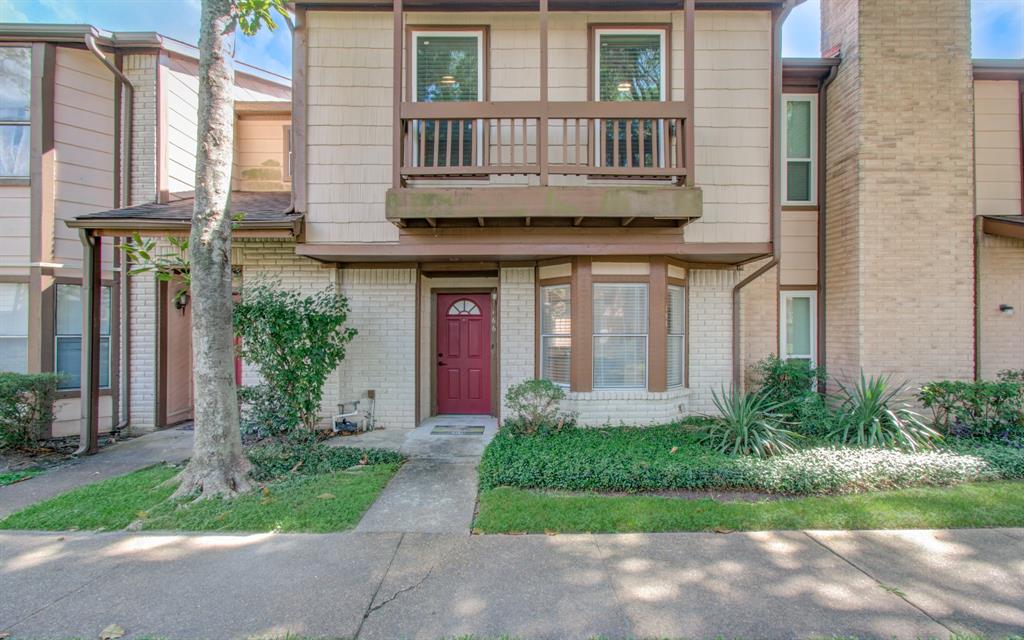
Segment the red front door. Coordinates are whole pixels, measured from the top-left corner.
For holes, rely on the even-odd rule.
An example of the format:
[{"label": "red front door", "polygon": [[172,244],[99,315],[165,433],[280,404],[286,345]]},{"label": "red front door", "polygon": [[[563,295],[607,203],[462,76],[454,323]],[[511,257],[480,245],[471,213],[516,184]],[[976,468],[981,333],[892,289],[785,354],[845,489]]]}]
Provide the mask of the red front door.
[{"label": "red front door", "polygon": [[437,413],[442,414],[491,414],[491,302],[490,293],[476,294],[437,294],[436,376],[437,398]]}]

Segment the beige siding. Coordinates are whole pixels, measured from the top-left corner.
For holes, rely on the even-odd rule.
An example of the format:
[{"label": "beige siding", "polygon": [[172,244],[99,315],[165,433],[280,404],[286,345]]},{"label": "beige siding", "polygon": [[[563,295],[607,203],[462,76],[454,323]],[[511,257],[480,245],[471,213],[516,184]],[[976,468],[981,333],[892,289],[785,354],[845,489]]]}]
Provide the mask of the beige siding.
[{"label": "beige siding", "polygon": [[56,164],[54,246],[55,261],[69,268],[77,268],[81,265],[82,247],[76,231],[68,228],[63,222],[79,215],[111,208],[114,204],[114,85],[111,73],[88,51],[58,47],[55,74],[54,135]]},{"label": "beige siding", "polygon": [[233,189],[249,191],[290,191],[291,183],[285,172],[287,162],[285,132],[290,123],[290,118],[286,116],[247,117],[237,119],[236,124]]},{"label": "beige siding", "polygon": [[976,138],[975,157],[977,213],[988,215],[1012,215],[1021,214],[1021,115],[1019,111],[1019,89],[1017,81],[974,81],[975,103],[975,130]]},{"label": "beige siding", "polygon": [[0,223],[4,231],[0,236],[0,273],[15,273],[14,269],[21,269],[16,273],[24,273],[30,259],[29,252],[30,217],[30,186],[0,186]]},{"label": "beige siding", "polygon": [[[979,253],[980,268],[978,308],[980,343],[979,357],[980,363],[979,373],[983,379],[994,379],[999,371],[1007,369],[1024,369],[1024,277],[1024,241],[1003,238],[986,235],[982,237]],[[1015,313],[1009,317],[998,309],[1003,303],[1014,307]]]},{"label": "beige siding", "polygon": [[696,19],[695,64],[695,183],[703,189],[704,206],[702,219],[686,228],[685,238],[689,242],[767,242],[770,235],[770,191],[771,19],[769,12],[729,11],[698,11]]},{"label": "beige siding", "polygon": [[[397,241],[398,231],[384,220],[384,198],[391,181],[391,132],[392,22],[388,14],[312,11],[308,15],[308,199],[307,238],[308,242]],[[697,181],[704,189],[704,220],[687,229],[687,241],[767,241],[769,228],[770,14],[764,11],[700,11],[697,16],[695,109]],[[550,96],[551,100],[587,100],[588,24],[641,23],[672,24],[671,78],[673,100],[684,99],[684,44],[682,12],[646,12],[642,13],[555,13],[550,21]],[[497,101],[536,100],[539,96],[539,42],[537,16],[526,14],[469,14],[409,13],[408,25],[488,25],[490,41],[490,99]]]},{"label": "beige siding", "polygon": [[780,285],[802,285],[815,286],[817,282],[817,229],[818,211],[784,211],[782,215],[782,247]]}]

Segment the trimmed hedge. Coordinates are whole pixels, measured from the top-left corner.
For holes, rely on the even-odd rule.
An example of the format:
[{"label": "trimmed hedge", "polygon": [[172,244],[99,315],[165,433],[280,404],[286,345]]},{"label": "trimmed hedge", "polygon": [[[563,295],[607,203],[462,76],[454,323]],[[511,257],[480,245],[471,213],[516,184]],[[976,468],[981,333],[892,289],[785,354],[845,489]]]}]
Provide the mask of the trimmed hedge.
[{"label": "trimmed hedge", "polygon": [[1024,450],[995,444],[960,443],[954,448],[912,453],[893,450],[822,447],[811,448],[762,460],[744,456],[733,457],[715,452],[699,444],[697,435],[682,425],[641,428],[567,429],[558,434],[524,437],[500,432],[486,449],[479,468],[481,489],[504,486],[575,491],[635,492],[664,490],[739,489],[781,494],[836,494],[924,485],[947,485],[973,481],[1024,478]]},{"label": "trimmed hedge", "polygon": [[307,445],[303,444],[269,444],[253,447],[247,453],[253,467],[251,475],[256,481],[269,481],[297,475],[315,475],[328,473],[349,468],[359,464],[375,465],[382,464],[395,464],[403,462],[406,458],[397,452],[378,448],[367,449],[347,447],[333,447],[322,444]]},{"label": "trimmed hedge", "polygon": [[53,410],[60,376],[52,373],[26,374],[0,372],[0,448],[27,446],[39,439],[53,421]]}]

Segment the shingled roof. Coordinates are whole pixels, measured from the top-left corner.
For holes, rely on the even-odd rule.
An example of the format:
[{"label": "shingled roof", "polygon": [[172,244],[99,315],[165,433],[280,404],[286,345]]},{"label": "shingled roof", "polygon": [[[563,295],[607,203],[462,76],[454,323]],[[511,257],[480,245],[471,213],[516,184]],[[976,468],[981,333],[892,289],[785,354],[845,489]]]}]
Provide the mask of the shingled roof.
[{"label": "shingled roof", "polygon": [[[68,227],[98,230],[135,230],[184,228],[190,226],[195,198],[188,197],[165,203],[150,203],[81,215],[67,222]],[[231,193],[230,210],[232,215],[242,215],[241,220],[236,223],[236,230],[291,230],[293,235],[297,235],[303,214],[290,211],[291,201],[289,192],[252,192],[236,191]]]}]

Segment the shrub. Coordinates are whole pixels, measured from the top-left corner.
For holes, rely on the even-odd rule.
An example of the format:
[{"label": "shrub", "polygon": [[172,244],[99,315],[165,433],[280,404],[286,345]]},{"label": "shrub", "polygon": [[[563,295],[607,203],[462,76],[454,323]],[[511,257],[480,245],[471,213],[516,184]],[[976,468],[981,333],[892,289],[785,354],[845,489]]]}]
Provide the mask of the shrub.
[{"label": "shrub", "polygon": [[566,396],[564,389],[546,379],[532,379],[510,386],[506,394],[506,405],[511,413],[504,426],[509,432],[519,435],[528,435],[561,431],[564,426],[573,424],[576,418],[575,414],[561,410],[560,403]]},{"label": "shrub", "polygon": [[807,436],[822,437],[828,433],[832,424],[832,415],[821,394],[816,391],[817,383],[825,378],[824,368],[815,368],[808,360],[796,359],[784,360],[772,355],[754,364],[752,371],[752,382],[761,394],[771,402],[779,405],[778,413],[784,417],[794,431]]},{"label": "shrub", "polygon": [[266,283],[257,283],[244,288],[240,302],[234,306],[233,321],[236,334],[241,337],[240,355],[255,365],[269,388],[279,396],[273,401],[282,409],[274,429],[290,429],[298,423],[315,430],[319,419],[319,411],[325,381],[344,359],[347,345],[357,333],[355,329],[343,327],[348,315],[348,305],[345,297],[328,289],[305,297],[297,292],[281,290]]},{"label": "shrub", "polygon": [[1001,382],[1011,382],[1020,384],[1024,384],[1024,369],[1018,369],[1014,370],[1006,370],[1000,371],[997,375],[997,380]]},{"label": "shrub", "polygon": [[736,390],[731,390],[720,395],[713,391],[712,398],[719,414],[711,419],[700,431],[702,441],[714,450],[731,455],[746,454],[762,458],[795,450],[794,442],[799,436],[785,428],[780,415],[781,403],[773,402],[759,392],[746,393]]},{"label": "shrub", "polygon": [[900,397],[907,385],[892,385],[888,377],[884,376],[865,378],[862,371],[859,380],[851,387],[837,380],[840,392],[836,400],[838,407],[835,426],[828,436],[835,443],[863,447],[902,448],[913,450],[934,447],[934,440],[942,438],[939,434],[928,426],[921,415],[913,411]]},{"label": "shrub", "polygon": [[53,411],[60,375],[46,373],[38,374],[24,374],[5,372],[0,372],[0,448],[14,448],[27,446],[39,439],[53,421]]},{"label": "shrub", "polygon": [[287,418],[292,412],[287,406],[281,394],[269,385],[264,384],[241,387],[237,390],[241,406],[240,419],[241,430],[243,435],[254,436],[259,439],[284,435],[290,432],[295,423]]},{"label": "shrub", "polygon": [[299,475],[317,475],[345,469],[361,464],[372,465],[402,463],[405,457],[395,451],[380,449],[366,449],[346,447],[333,447],[323,444],[299,444],[288,442],[254,446],[248,450],[248,456],[253,465],[251,476],[258,481],[267,481]]},{"label": "shrub", "polygon": [[546,438],[520,438],[501,431],[487,448],[479,467],[481,489],[503,486],[552,490],[626,492],[725,489],[749,490],[780,494],[838,494],[926,485],[942,485],[997,479],[1024,479],[1024,450],[992,442],[959,441],[937,450],[909,452],[888,449],[816,447],[762,459],[750,456],[727,456],[700,444],[700,435],[678,424],[644,428],[567,428]]},{"label": "shrub", "polygon": [[945,433],[958,437],[985,438],[1019,437],[1024,434],[1024,383],[1013,381],[1008,372],[1002,372],[1000,381],[936,381],[924,385],[917,397],[921,404],[932,411],[936,428]]}]

